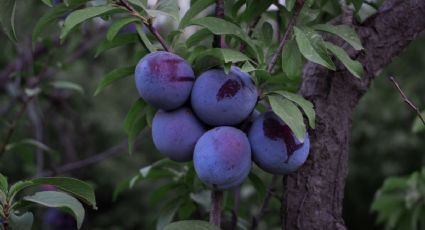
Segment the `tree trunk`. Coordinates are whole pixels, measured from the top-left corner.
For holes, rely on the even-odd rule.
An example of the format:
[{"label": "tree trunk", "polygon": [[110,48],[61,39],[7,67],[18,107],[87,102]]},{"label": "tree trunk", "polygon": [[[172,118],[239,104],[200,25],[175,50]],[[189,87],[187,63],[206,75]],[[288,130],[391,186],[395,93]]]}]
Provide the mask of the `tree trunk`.
[{"label": "tree trunk", "polygon": [[379,12],[360,25],[345,22],[356,29],[366,50],[358,52],[334,37],[328,39],[336,42],[348,51],[350,55],[360,61],[365,66],[365,77],[361,80],[354,78],[339,62],[337,71],[333,72],[311,63],[307,64],[304,69],[304,77],[300,93],[314,103],[316,114],[316,129],[309,131],[311,139],[311,149],[309,158],[303,167],[296,172],[284,178],[285,187],[283,203],[284,210],[282,216],[283,224],[282,228],[286,230],[297,229],[319,230],[340,229],[346,229],[342,215],[342,204],[347,173],[349,141],[349,134],[351,127],[351,116],[361,97],[367,92],[370,83],[376,74],[408,45],[425,27],[425,0],[389,0],[384,3]]}]

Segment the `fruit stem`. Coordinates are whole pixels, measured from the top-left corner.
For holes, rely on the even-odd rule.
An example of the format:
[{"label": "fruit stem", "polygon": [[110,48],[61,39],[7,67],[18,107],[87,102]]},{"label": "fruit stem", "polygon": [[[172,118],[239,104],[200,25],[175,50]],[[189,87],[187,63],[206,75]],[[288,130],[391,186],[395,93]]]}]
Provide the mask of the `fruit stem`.
[{"label": "fruit stem", "polygon": [[221,219],[221,201],[223,196],[223,192],[218,190],[213,190],[211,194],[211,202],[210,219],[210,223],[216,226],[220,227]]}]

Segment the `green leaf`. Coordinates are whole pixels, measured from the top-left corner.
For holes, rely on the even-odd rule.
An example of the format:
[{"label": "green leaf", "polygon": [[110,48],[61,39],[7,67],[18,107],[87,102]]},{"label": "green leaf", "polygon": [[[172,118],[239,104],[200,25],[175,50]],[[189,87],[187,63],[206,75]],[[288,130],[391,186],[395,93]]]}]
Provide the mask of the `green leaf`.
[{"label": "green leaf", "polygon": [[223,19],[214,17],[206,17],[192,20],[190,24],[194,25],[198,25],[203,27],[209,30],[214,34],[219,35],[232,35],[237,37],[246,43],[256,54],[257,59],[262,63],[263,57],[263,52],[261,49],[257,49],[253,42],[245,32],[240,27],[233,23],[227,21]]},{"label": "green leaf", "polygon": [[273,111],[277,115],[286,123],[298,139],[302,142],[304,141],[304,137],[306,132],[306,128],[304,123],[302,114],[298,107],[289,100],[279,95],[269,95],[268,98]]},{"label": "green leaf", "polygon": [[124,78],[134,73],[135,67],[133,66],[129,66],[131,67],[126,67],[118,68],[113,70],[105,76],[102,80],[98,85],[95,91],[94,96],[98,95],[101,91],[109,85],[116,81]]},{"label": "green leaf", "polygon": [[18,215],[14,213],[11,214],[10,219],[10,223],[13,230],[31,230],[32,228],[34,218],[32,213],[30,212],[26,212],[21,215]]},{"label": "green leaf", "polygon": [[288,11],[291,12],[295,5],[296,0],[286,0],[285,3],[285,5]]},{"label": "green leaf", "polygon": [[0,24],[4,32],[9,38],[11,40],[16,43],[16,36],[14,24],[15,12],[16,5],[15,0],[1,0],[0,3]]},{"label": "green leaf", "polygon": [[301,29],[297,27],[294,27],[294,31],[299,50],[304,57],[312,62],[319,64],[331,70],[335,70],[335,66],[327,53],[325,48],[323,46],[323,42],[320,35],[312,31],[305,28]]},{"label": "green leaf", "polygon": [[221,229],[205,221],[197,220],[183,220],[185,221],[180,221],[172,223],[166,226],[165,226],[164,230],[186,230],[190,229],[197,230],[219,230]]},{"label": "green leaf", "polygon": [[47,5],[47,6],[52,7],[53,5],[53,4],[52,0],[43,0],[41,1]]},{"label": "green leaf", "polygon": [[112,41],[108,41],[106,40],[99,45],[96,51],[95,57],[98,57],[101,53],[105,51],[119,46],[126,45],[132,43],[137,43],[139,40],[139,38],[137,34],[132,33],[130,34],[124,34],[116,36]]},{"label": "green leaf", "polygon": [[108,41],[113,41],[113,40],[121,29],[125,26],[131,23],[140,21],[138,20],[140,19],[133,17],[124,17],[112,23],[107,32],[106,37]]},{"label": "green leaf", "polygon": [[282,54],[282,69],[285,74],[291,79],[297,79],[301,78],[302,71],[303,65],[302,57],[300,51],[299,51],[295,40],[292,39],[287,42],[283,49]]},{"label": "green leaf", "polygon": [[266,186],[265,185],[261,179],[255,174],[252,172],[250,172],[249,177],[250,182],[251,182],[259,196],[260,197],[262,198],[265,197],[267,190]]},{"label": "green leaf", "polygon": [[211,5],[216,1],[214,0],[199,0],[194,3],[185,14],[181,20],[179,27],[179,29],[181,29],[185,27],[189,24],[190,20],[202,11],[206,9],[206,8]]},{"label": "green leaf", "polygon": [[179,10],[178,1],[172,0],[159,0],[156,5],[155,9],[153,10],[147,10],[148,14],[154,17],[155,17],[161,14],[164,15],[172,17],[177,23],[179,20]]},{"label": "green leaf", "polygon": [[307,117],[309,122],[309,126],[314,129],[315,127],[315,114],[314,107],[312,103],[301,96],[300,95],[285,91],[274,91],[274,93],[276,93],[295,103],[302,108],[302,109]]},{"label": "green leaf", "polygon": [[193,201],[201,206],[206,210],[208,210],[210,209],[211,201],[211,191],[207,190],[205,190],[195,193],[190,193],[190,197]]},{"label": "green leaf", "polygon": [[156,230],[163,230],[165,226],[169,224],[173,220],[176,213],[182,203],[183,202],[179,201],[175,205],[173,202],[168,205],[161,210],[159,217],[156,224]]},{"label": "green leaf", "polygon": [[241,17],[240,17],[242,21],[249,22],[253,20],[258,17],[269,8],[272,3],[276,1],[272,0],[260,0],[262,1],[250,0],[252,1],[247,1],[246,8],[246,10],[242,13]]},{"label": "green leaf", "polygon": [[45,177],[43,178],[37,178],[32,180],[22,181],[18,182],[11,186],[11,188],[9,192],[10,196],[14,196],[21,190],[30,186],[41,185],[47,184],[55,186],[59,189],[72,194],[83,201],[87,204],[92,206],[95,209],[97,209],[96,204],[95,196],[93,187],[89,184],[83,181],[74,178],[66,177]]},{"label": "green leaf", "polygon": [[6,151],[9,151],[14,148],[21,145],[26,144],[31,145],[50,153],[54,152],[54,150],[50,148],[50,147],[39,141],[32,139],[24,139],[17,142],[13,143],[12,143],[6,146]]},{"label": "green leaf", "polygon": [[139,7],[145,11],[146,13],[147,11],[147,0],[127,0],[131,3]]},{"label": "green leaf", "polygon": [[135,139],[140,132],[146,125],[146,120],[142,118],[144,114],[143,111],[144,107],[145,109],[146,104],[142,99],[138,99],[133,105],[129,112],[127,114],[124,123],[124,127],[126,131],[128,136],[129,152],[131,155],[133,151],[133,147]]},{"label": "green leaf", "polygon": [[328,42],[324,42],[325,45],[327,49],[331,51],[343,64],[349,71],[352,74],[356,77],[360,79],[363,75],[364,73],[362,64],[359,62],[351,59],[345,51],[345,50],[340,47]]},{"label": "green leaf", "polygon": [[145,46],[149,52],[155,52],[156,50],[156,49],[152,44],[148,38],[147,36],[142,29],[140,25],[137,25],[136,27],[137,33]]},{"label": "green leaf", "polygon": [[79,92],[81,94],[85,93],[84,92],[83,88],[78,84],[72,82],[66,81],[54,81],[49,84],[51,85],[55,88],[62,89],[73,90]]},{"label": "green leaf", "polygon": [[7,193],[8,189],[8,184],[7,177],[6,177],[2,174],[0,172],[0,191],[4,191],[2,192]]},{"label": "green leaf", "polygon": [[[425,129],[425,125],[421,120],[419,117],[416,117],[414,121],[412,126],[412,130],[414,133],[418,133],[424,131]],[[421,111],[421,116],[425,118],[425,111],[423,111],[422,113]]]},{"label": "green leaf", "polygon": [[250,60],[251,59],[244,54],[236,50],[232,49],[216,48],[212,48],[199,53],[197,56],[193,57],[194,61],[196,58],[208,56],[213,56],[217,58],[219,60],[223,61],[223,63],[235,63],[237,62]]},{"label": "green leaf", "polygon": [[85,211],[81,203],[75,198],[67,194],[62,192],[52,191],[46,191],[42,192],[38,192],[31,196],[24,196],[23,200],[39,204],[47,207],[60,208],[65,210],[73,215],[77,222],[78,229],[80,229],[85,215]]},{"label": "green leaf", "polygon": [[212,34],[208,29],[204,28],[197,31],[189,37],[186,41],[186,43],[187,47],[191,47],[197,44],[203,40],[209,37],[211,37]]},{"label": "green leaf", "polygon": [[141,177],[140,175],[137,175],[127,180],[120,182],[115,188],[113,192],[113,196],[112,200],[115,201],[116,201],[119,195],[127,189],[131,189],[134,185]]},{"label": "green leaf", "polygon": [[343,39],[348,43],[356,50],[362,50],[363,48],[360,40],[355,30],[350,27],[346,25],[337,25],[323,24],[319,24],[313,26],[314,29],[331,33],[342,38]]},{"label": "green leaf", "polygon": [[61,41],[63,41],[71,30],[81,23],[89,19],[100,16],[105,16],[103,15],[124,11],[123,9],[115,7],[110,5],[105,5],[107,6],[99,6],[86,8],[74,11],[67,17],[62,28],[60,36]]}]

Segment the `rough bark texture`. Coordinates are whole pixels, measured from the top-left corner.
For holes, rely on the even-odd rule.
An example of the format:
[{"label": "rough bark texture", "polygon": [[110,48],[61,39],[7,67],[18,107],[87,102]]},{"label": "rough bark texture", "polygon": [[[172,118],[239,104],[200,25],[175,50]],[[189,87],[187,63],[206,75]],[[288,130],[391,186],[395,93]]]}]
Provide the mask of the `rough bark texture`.
[{"label": "rough bark texture", "polygon": [[306,229],[311,230],[346,229],[342,215],[342,204],[347,173],[349,138],[352,113],[360,99],[367,91],[371,81],[377,73],[406,47],[425,27],[425,0],[387,0],[377,14],[360,25],[347,23],[356,28],[360,36],[365,50],[357,53],[347,45],[334,38],[329,38],[347,49],[351,56],[356,58],[365,66],[366,75],[362,80],[358,80],[339,64],[337,71],[333,72],[311,63],[307,64],[304,70],[304,78],[300,93],[313,102],[315,106],[317,117],[316,129],[309,132],[312,142],[310,156],[305,165],[297,172],[284,178],[285,188],[283,204],[286,209],[283,213],[283,229]]}]

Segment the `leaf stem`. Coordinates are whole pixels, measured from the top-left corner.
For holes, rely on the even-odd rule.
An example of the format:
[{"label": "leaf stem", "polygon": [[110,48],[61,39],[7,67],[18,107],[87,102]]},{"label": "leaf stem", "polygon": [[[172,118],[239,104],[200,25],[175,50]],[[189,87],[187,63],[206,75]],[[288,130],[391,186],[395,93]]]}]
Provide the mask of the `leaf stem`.
[{"label": "leaf stem", "polygon": [[304,4],[304,0],[297,0],[295,4],[293,16],[292,17],[288,24],[287,28],[284,35],[281,40],[277,49],[273,55],[271,60],[267,68],[267,71],[271,73],[273,69],[273,68],[277,62],[279,55],[281,55],[283,49],[286,43],[289,39],[292,34],[293,30],[293,28],[295,25],[298,17]]}]

